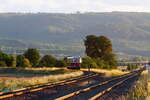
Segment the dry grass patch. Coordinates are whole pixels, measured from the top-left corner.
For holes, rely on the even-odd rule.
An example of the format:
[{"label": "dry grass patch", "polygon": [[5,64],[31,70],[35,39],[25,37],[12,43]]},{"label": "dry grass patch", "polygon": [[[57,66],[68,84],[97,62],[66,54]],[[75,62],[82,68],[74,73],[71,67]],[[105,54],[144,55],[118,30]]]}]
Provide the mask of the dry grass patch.
[{"label": "dry grass patch", "polygon": [[146,97],[148,97],[148,83],[147,85],[148,79],[148,73],[149,72],[145,71],[143,72],[142,72],[140,77],[138,81],[137,80],[136,84],[132,90],[127,97],[127,100],[145,100],[147,99],[150,100]]},{"label": "dry grass patch", "polygon": [[[102,69],[92,69],[90,70],[98,73],[103,73],[107,76],[110,77],[114,76],[118,76],[123,75],[128,73],[130,72],[125,72],[115,69],[110,70]],[[83,69],[81,70],[86,70],[87,72],[87,69]]]}]

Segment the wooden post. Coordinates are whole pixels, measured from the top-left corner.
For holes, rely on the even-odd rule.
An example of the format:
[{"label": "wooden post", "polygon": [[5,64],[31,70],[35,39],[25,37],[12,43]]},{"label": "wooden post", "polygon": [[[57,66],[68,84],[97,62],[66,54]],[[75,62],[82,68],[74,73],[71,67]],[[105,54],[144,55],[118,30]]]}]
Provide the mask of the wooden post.
[{"label": "wooden post", "polygon": [[[92,64],[88,65],[88,71],[90,74],[90,69],[91,65]],[[88,79],[88,86],[90,83],[90,79]]]}]

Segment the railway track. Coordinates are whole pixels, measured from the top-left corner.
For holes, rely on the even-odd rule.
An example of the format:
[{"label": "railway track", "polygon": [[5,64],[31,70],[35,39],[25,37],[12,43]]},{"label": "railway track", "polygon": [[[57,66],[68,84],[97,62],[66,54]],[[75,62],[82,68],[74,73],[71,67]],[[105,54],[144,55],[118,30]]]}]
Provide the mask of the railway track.
[{"label": "railway track", "polygon": [[115,78],[101,83],[97,84],[87,88],[79,90],[61,97],[54,99],[57,100],[97,100],[101,97],[107,93],[111,92],[112,90],[121,85],[126,81],[135,77],[144,70],[142,68],[141,70],[135,71],[131,73]]},{"label": "railway track", "polygon": [[60,86],[71,84],[75,83],[79,81],[88,79],[99,75],[100,74],[95,73],[91,73],[77,78],[75,78],[68,80],[55,83],[51,83],[43,85],[41,85],[30,87],[19,89],[8,92],[0,92],[0,100],[6,99],[9,98],[13,98],[15,96],[19,96],[24,94],[31,93],[39,91],[46,89],[55,87]]},{"label": "railway track", "polygon": [[[116,84],[117,82],[119,86],[120,85],[129,78],[135,77],[136,75],[142,71],[142,70],[138,71],[137,71],[118,77],[105,80],[102,80],[100,76],[102,75],[94,73],[93,73],[77,78],[72,79],[65,81],[60,82],[53,84],[49,84],[38,86],[16,90],[9,92],[1,92],[0,95],[0,100],[37,100],[74,100],[85,100],[89,99],[91,100],[95,100],[106,93],[110,91],[117,86],[114,85]],[[97,80],[95,83],[88,85],[85,87],[80,86],[82,87],[75,86],[79,84],[82,82],[89,80]],[[53,89],[60,93],[57,93],[52,94],[54,93],[42,94],[45,92],[43,91],[51,92],[53,91]],[[97,90],[97,92],[93,92],[91,91],[95,91],[96,88]],[[65,92],[60,95],[58,94],[61,93],[61,92]],[[110,84],[111,82],[111,85],[106,85],[109,84]],[[36,96],[35,98],[33,97]],[[83,97],[85,96],[86,98]],[[86,97],[89,96],[88,98]],[[78,89],[76,88],[78,87]],[[101,88],[103,89],[100,89]],[[67,90],[68,89],[70,90]],[[98,95],[95,95],[96,94]]]}]

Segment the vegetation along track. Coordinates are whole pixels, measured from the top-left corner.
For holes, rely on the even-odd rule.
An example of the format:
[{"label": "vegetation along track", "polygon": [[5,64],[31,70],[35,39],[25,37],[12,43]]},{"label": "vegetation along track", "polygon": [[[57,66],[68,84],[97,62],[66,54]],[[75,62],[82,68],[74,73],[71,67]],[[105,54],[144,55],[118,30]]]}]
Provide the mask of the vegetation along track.
[{"label": "vegetation along track", "polygon": [[142,69],[135,71],[131,73],[123,75],[119,77],[117,77],[113,79],[97,84],[87,88],[83,89],[80,90],[66,95],[58,98],[55,100],[97,100],[105,94],[109,92],[117,87],[121,85],[126,81],[132,78],[133,78],[143,71],[143,69]]},{"label": "vegetation along track", "polygon": [[29,93],[29,94],[35,92],[40,91],[46,89],[55,87],[60,86],[66,85],[78,82],[79,81],[94,77],[98,75],[100,74],[98,74],[93,72],[89,73],[90,72],[85,72],[85,75],[81,76],[82,77],[75,78],[68,80],[55,83],[53,83],[42,85],[30,87],[19,89],[8,92],[0,92],[0,100],[6,99],[9,98],[13,98],[14,96],[18,96]]}]

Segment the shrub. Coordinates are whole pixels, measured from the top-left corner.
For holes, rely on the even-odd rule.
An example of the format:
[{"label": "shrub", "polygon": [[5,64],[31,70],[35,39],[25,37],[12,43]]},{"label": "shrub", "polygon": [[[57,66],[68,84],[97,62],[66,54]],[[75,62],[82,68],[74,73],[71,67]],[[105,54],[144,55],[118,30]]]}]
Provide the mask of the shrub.
[{"label": "shrub", "polygon": [[29,60],[22,55],[18,55],[16,59],[17,64],[16,67],[31,67],[32,66]]},{"label": "shrub", "polygon": [[6,66],[6,63],[4,61],[0,61],[0,65],[1,67]]},{"label": "shrub", "polygon": [[90,68],[95,68],[108,69],[112,69],[112,66],[109,65],[109,63],[100,58],[96,58],[92,59],[93,58],[86,56],[88,57],[83,58],[83,60],[81,66],[81,67],[85,68],[92,67]]},{"label": "shrub", "polygon": [[18,55],[16,59],[16,67],[22,67],[24,62],[25,57],[22,55]]},{"label": "shrub", "polygon": [[54,66],[59,67],[66,67],[67,65],[65,61],[63,60],[57,60],[56,63],[56,65]]},{"label": "shrub", "polygon": [[44,66],[48,67],[52,67],[56,65],[56,58],[50,55],[45,55],[45,57],[44,55],[40,61],[39,66],[44,67]]},{"label": "shrub", "polygon": [[23,61],[23,67],[31,67],[33,65],[31,65],[29,60],[25,58]]},{"label": "shrub", "polygon": [[1,50],[0,52],[0,61],[2,61],[4,65],[5,63],[7,67],[8,66],[13,66],[14,58],[12,55],[7,55],[9,54],[3,53]]},{"label": "shrub", "polygon": [[81,64],[81,67],[86,68],[90,67],[95,68],[97,68],[97,64],[95,62],[92,58],[87,56],[88,57],[83,58],[83,60]]},{"label": "shrub", "polygon": [[9,66],[13,66],[14,58],[14,57],[10,55],[6,55],[5,60],[6,65]]},{"label": "shrub", "polygon": [[99,58],[95,59],[93,59],[96,64],[97,64],[97,68],[104,68],[106,66],[105,61]]}]

